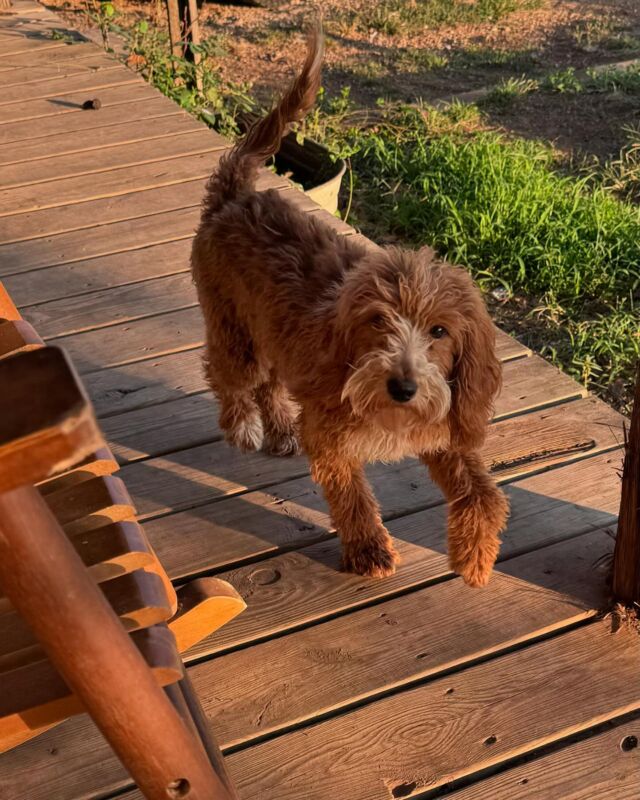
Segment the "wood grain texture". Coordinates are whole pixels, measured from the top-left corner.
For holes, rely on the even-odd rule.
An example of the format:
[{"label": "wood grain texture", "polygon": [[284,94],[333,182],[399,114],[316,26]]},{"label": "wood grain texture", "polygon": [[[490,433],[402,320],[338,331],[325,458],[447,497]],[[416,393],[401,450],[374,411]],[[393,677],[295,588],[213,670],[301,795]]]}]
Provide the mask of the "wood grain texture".
[{"label": "wood grain texture", "polygon": [[[79,329],[89,322],[83,311],[84,302],[95,313],[96,324],[119,310],[109,304],[109,311],[103,307],[107,302],[104,293],[111,286],[115,292],[114,299],[118,298],[117,290],[122,287],[121,297],[125,314],[131,298],[130,282],[147,281],[149,273],[172,276],[187,267],[191,248],[191,234],[185,231],[182,239],[155,245],[151,244],[134,250],[93,259],[77,261],[40,270],[37,277],[31,272],[20,273],[4,278],[5,283],[15,300],[46,336],[48,331],[67,330],[67,325],[59,314],[62,307],[68,312],[70,325]],[[130,221],[131,227],[137,223],[142,229],[141,221]],[[153,226],[153,218],[146,217],[149,226]],[[195,215],[192,211],[189,217],[192,221]],[[69,296],[64,296],[65,286]]]},{"label": "wood grain texture", "polygon": [[468,670],[452,678],[444,678],[307,729],[289,734],[229,757],[230,773],[236,779],[241,797],[318,799],[333,796],[348,796],[356,800],[388,800],[393,794],[410,797],[461,777],[640,707],[640,698],[634,678],[640,653],[640,640],[630,632],[613,637],[605,624],[598,623]]},{"label": "wood grain texture", "polygon": [[[10,292],[14,292],[12,279],[17,273],[32,272],[23,279],[35,283],[33,271],[66,264],[86,264],[87,260],[114,253],[120,262],[125,262],[129,251],[180,239],[191,239],[198,219],[197,209],[193,207],[118,222],[108,225],[95,226],[90,230],[81,229],[55,235],[0,246],[3,280]],[[76,218],[84,213],[84,202],[79,206],[66,206],[67,212],[75,208]],[[201,192],[204,179],[200,176],[197,180]],[[133,196],[138,198],[140,194],[136,192]],[[119,198],[111,198],[112,203]]]},{"label": "wood grain texture", "polygon": [[139,79],[129,70],[122,66],[113,63],[113,68],[93,73],[58,77],[46,81],[42,81],[20,86],[7,87],[3,92],[0,102],[0,114],[15,114],[18,108],[10,109],[9,105],[18,107],[26,103],[30,104],[43,100],[55,99],[67,96],[71,93],[86,92],[91,96],[98,94],[105,89],[117,86],[134,83]]},{"label": "wood grain texture", "polygon": [[84,43],[80,42],[70,47],[58,47],[54,49],[40,50],[36,53],[21,53],[3,57],[0,67],[0,72],[10,81],[14,80],[13,74],[33,69],[50,70],[52,73],[76,62],[87,59],[97,59],[103,57],[102,51],[93,44],[88,42]]},{"label": "wood grain texture", "polygon": [[[280,554],[262,561],[219,572],[217,576],[230,582],[246,600],[249,608],[234,623],[195,647],[188,657],[199,657],[264,638],[338,614],[343,614],[369,603],[451,576],[447,558],[445,508],[440,506],[388,521],[387,526],[403,561],[396,575],[383,581],[373,581],[340,572],[340,544],[333,538]],[[500,552],[502,561],[597,528],[614,523],[619,491],[616,470],[620,463],[619,454],[586,469],[584,461],[543,475],[528,477],[506,487],[513,509]],[[155,548],[162,554],[168,570],[172,574],[171,558],[146,524],[145,530]],[[306,512],[307,523],[302,511],[296,519],[297,526],[319,522]],[[583,480],[582,486],[557,488],[557,481]],[[243,526],[246,536],[253,532]]]},{"label": "wood grain texture", "polygon": [[[452,778],[476,773],[479,769],[527,752],[567,734],[588,729],[593,724],[616,717],[640,704],[633,682],[638,655],[638,639],[627,633],[613,637],[604,623],[595,624],[373,703],[360,709],[228,756],[226,761],[243,797],[314,798],[353,796],[367,800],[391,800],[393,789],[410,787],[407,796],[441,785]],[[39,749],[54,748],[63,755],[63,761],[39,758],[35,742],[17,751],[0,774],[0,789],[18,774],[28,774],[33,800],[46,797],[41,788],[44,783],[61,800],[98,795],[127,786],[127,778],[81,720],[73,720],[41,737]],[[127,799],[141,797],[133,792]]]},{"label": "wood grain texture", "polygon": [[39,66],[9,69],[0,68],[3,84],[7,88],[21,86],[25,87],[29,85],[70,76],[92,74],[120,68],[108,55],[97,55],[87,52],[84,56],[48,66]]},{"label": "wood grain texture", "polygon": [[152,139],[153,144],[143,141],[103,148],[96,152],[92,151],[59,156],[55,158],[36,160],[26,171],[23,164],[0,167],[0,179],[4,188],[12,189],[46,183],[52,180],[61,180],[76,176],[93,174],[99,182],[101,174],[113,169],[123,169],[179,156],[185,156],[209,150],[213,140],[206,130],[192,128],[172,135]]},{"label": "wood grain texture", "polygon": [[[57,158],[75,153],[86,153],[143,141],[152,141],[159,138],[189,131],[203,129],[203,125],[178,107],[173,115],[159,116],[151,126],[148,121],[135,120],[93,129],[90,137],[82,131],[47,136],[26,142],[18,149],[5,144],[0,149],[0,175],[10,174],[7,169],[21,163],[30,163],[30,173],[29,177],[33,177],[32,169],[46,169],[50,161],[54,169]],[[36,178],[44,177],[40,171]],[[220,137],[221,144],[225,141]]]},{"label": "wood grain texture", "polygon": [[[189,268],[190,240],[177,243],[170,243],[138,251],[109,260],[120,265],[121,269],[128,271],[130,261],[144,267],[146,275],[155,271],[158,259],[161,271],[166,263],[172,265],[176,273],[162,278],[154,278],[81,295],[30,306],[25,310],[25,316],[41,333],[45,338],[64,336],[157,315],[192,306],[196,303],[196,295]],[[187,322],[195,332],[201,333],[195,322],[188,316],[182,325],[184,331]],[[91,271],[87,270],[86,274],[91,277]]]},{"label": "wood grain texture", "polygon": [[11,143],[41,141],[51,136],[90,130],[95,130],[121,124],[125,121],[145,120],[176,113],[176,105],[166,97],[156,93],[139,99],[138,103],[129,105],[124,109],[117,106],[100,108],[99,115],[79,114],[45,117],[40,119],[36,126],[30,121],[16,122],[0,126],[0,145],[5,146]]},{"label": "wood grain texture", "polygon": [[[87,99],[87,91],[66,94],[55,98],[36,100],[26,106],[16,104],[0,107],[0,127],[13,123],[29,121],[34,128],[35,120],[80,113],[86,115],[92,113],[82,109],[82,105]],[[136,78],[132,78],[130,82],[99,90],[101,102],[104,108],[112,106],[124,107],[129,104],[135,104],[153,96],[153,89]],[[97,90],[91,90],[90,94],[97,95]],[[95,113],[101,114],[102,110]]]},{"label": "wood grain texture", "polygon": [[17,55],[21,55],[26,53],[35,54],[39,51],[71,47],[72,45],[59,40],[55,40],[50,37],[39,39],[30,39],[26,37],[16,36],[4,37],[0,42],[0,56],[4,59]]},{"label": "wood grain texture", "polygon": [[469,787],[447,796],[452,800],[568,800],[637,800],[640,771],[640,748],[627,746],[628,741],[640,740],[640,725],[637,721],[618,726],[580,742],[566,746],[558,751],[505,771],[498,775],[488,777]]},{"label": "wood grain texture", "polygon": [[606,566],[593,566],[613,552],[612,538],[602,532],[595,532],[511,560],[500,566],[479,603],[475,590],[460,585],[462,580],[448,581],[291,634],[196,665],[189,672],[197,693],[205,699],[204,709],[225,746],[235,746],[362,701],[369,701],[385,692],[456,668],[595,615],[607,603]]},{"label": "wood grain texture", "polygon": [[[640,739],[640,727],[637,722],[630,722],[593,736],[583,741],[568,745],[556,752],[538,758],[490,777],[478,776],[477,782],[466,788],[446,795],[450,800],[596,800],[638,800],[638,777],[640,773],[640,748],[625,749],[621,743]],[[137,789],[122,795],[122,800],[143,800]]]},{"label": "wood grain texture", "polygon": [[157,186],[166,186],[198,178],[205,179],[211,171],[219,156],[215,143],[199,145],[197,154],[167,158],[156,163],[140,165],[121,170],[116,169],[100,174],[99,179],[91,175],[66,178],[14,189],[0,190],[1,217],[62,205],[70,205],[104,197],[122,195],[134,191]]},{"label": "wood grain texture", "polygon": [[[137,189],[127,194],[83,202],[81,206],[61,206],[0,218],[0,241],[4,242],[0,251],[3,259],[3,273],[12,273],[64,263],[70,263],[101,255],[122,252],[155,243],[170,241],[185,235],[192,237],[199,218],[198,207],[202,198],[204,180],[200,177],[171,185]],[[153,227],[159,220],[147,219],[151,215],[174,209],[190,208],[189,228],[177,230],[181,217],[175,210],[162,221],[163,227],[159,229]],[[270,188],[287,189],[290,184],[272,173],[265,170],[258,178],[257,190]],[[107,228],[108,223],[123,221],[127,223],[119,228]],[[48,234],[61,234],[50,240]]]}]

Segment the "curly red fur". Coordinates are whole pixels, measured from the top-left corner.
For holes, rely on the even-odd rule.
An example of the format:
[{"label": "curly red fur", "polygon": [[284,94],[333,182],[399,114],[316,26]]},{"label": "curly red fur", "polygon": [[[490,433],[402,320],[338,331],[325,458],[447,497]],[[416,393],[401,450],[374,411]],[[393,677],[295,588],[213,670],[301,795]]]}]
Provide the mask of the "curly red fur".
[{"label": "curly red fur", "polygon": [[365,575],[382,576],[393,573],[398,557],[364,473],[365,462],[418,456],[427,464],[435,481],[442,487],[449,504],[449,545],[451,565],[472,585],[486,584],[495,560],[508,509],[503,493],[495,486],[479,455],[502,375],[494,344],[494,329],[477,288],[465,271],[438,260],[429,248],[416,252],[393,248],[379,249],[339,235],[315,216],[302,213],[278,191],[255,192],[258,166],[277,150],[283,133],[310,108],[320,83],[321,37],[318,31],[310,38],[309,53],[301,73],[276,109],[256,125],[221,164],[208,183],[200,225],[193,244],[192,270],[206,324],[205,374],[220,403],[220,424],[228,440],[242,449],[263,449],[279,456],[296,453],[299,439],[310,460],[313,478],[322,485],[336,527],[343,541],[343,568]]}]

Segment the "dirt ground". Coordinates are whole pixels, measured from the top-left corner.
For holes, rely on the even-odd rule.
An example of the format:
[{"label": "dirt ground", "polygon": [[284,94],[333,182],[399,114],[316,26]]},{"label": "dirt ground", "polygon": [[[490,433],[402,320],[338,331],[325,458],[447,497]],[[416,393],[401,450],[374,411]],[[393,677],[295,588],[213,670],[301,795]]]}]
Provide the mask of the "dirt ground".
[{"label": "dirt ground", "polygon": [[[633,0],[543,0],[539,8],[513,12],[494,22],[427,28],[418,26],[393,33],[367,26],[373,8],[380,5],[372,0],[324,0],[322,6],[327,36],[327,51],[324,84],[329,93],[335,94],[348,85],[355,102],[372,106],[379,97],[409,101],[442,98],[496,84],[509,77],[537,76],[570,66],[578,70],[640,57],[640,2]],[[219,66],[226,78],[250,84],[255,95],[267,103],[301,61],[304,44],[302,32],[316,5],[309,0],[264,0],[273,7],[204,2],[200,12],[204,37],[214,37],[220,46]],[[604,157],[615,155],[625,140],[625,128],[640,120],[638,99],[620,94],[584,95],[534,93],[503,109],[485,109],[490,121],[520,136],[547,139],[569,154]],[[117,9],[124,13],[153,19],[160,25],[166,24],[163,0],[113,0]],[[48,0],[48,4],[81,29],[88,27],[87,0]]]}]

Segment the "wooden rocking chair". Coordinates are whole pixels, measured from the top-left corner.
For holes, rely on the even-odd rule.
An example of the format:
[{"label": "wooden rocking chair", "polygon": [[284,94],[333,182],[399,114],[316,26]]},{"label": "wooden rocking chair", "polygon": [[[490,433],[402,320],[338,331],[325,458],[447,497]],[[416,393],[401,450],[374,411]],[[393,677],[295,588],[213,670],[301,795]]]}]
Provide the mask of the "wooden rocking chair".
[{"label": "wooden rocking chair", "polygon": [[246,604],[228,583],[205,577],[175,590],[136,519],[130,496],[115,473],[118,466],[103,439],[84,391],[64,352],[47,346],[18,312],[0,283],[0,751],[13,747],[72,715],[89,713],[147,799],[232,800],[237,798],[179,655],[243,610]]}]

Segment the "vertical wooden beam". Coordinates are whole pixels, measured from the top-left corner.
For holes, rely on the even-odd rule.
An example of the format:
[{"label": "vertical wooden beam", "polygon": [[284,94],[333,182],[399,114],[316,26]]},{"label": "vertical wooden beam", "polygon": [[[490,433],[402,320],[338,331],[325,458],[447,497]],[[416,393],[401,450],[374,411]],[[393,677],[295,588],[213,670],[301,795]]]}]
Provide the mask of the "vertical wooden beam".
[{"label": "vertical wooden beam", "polygon": [[166,0],[167,13],[168,19],[169,35],[171,46],[172,55],[176,57],[182,57],[183,53],[183,47],[181,23],[179,4],[179,0]]},{"label": "vertical wooden beam", "polygon": [[636,377],[634,400],[631,422],[625,444],[625,454],[623,470],[621,500],[617,534],[614,555],[613,589],[614,597],[617,601],[629,606],[640,603],[640,363],[639,361]]}]

